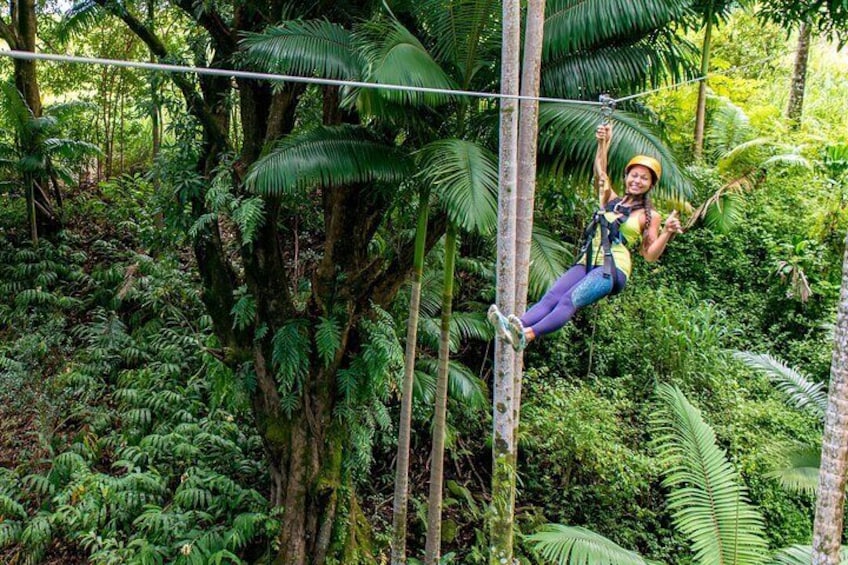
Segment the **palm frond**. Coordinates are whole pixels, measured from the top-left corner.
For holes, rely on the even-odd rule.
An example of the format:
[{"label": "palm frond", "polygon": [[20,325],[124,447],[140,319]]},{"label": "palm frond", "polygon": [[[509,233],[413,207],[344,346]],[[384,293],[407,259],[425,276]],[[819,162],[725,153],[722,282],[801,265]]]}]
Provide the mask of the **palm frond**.
[{"label": "palm frond", "polygon": [[455,69],[456,77],[465,88],[469,87],[474,76],[482,69],[495,66],[500,48],[500,3],[495,0],[425,0],[417,3],[415,10],[416,17],[421,23],[421,27],[428,32],[433,41],[432,50],[433,57],[446,68]]},{"label": "palm frond", "polygon": [[571,54],[605,46],[620,42],[622,38],[635,37],[643,37],[673,21],[682,19],[687,13],[688,2],[683,1],[649,0],[552,0],[546,3],[546,12],[543,54],[547,57],[565,53]]},{"label": "palm frond", "polygon": [[[369,21],[358,28],[355,35],[361,54],[367,62],[364,80],[380,84],[445,89],[456,89],[456,84],[430,55],[420,41],[397,20],[381,20]],[[394,90],[385,90],[375,91],[367,88],[360,96],[376,97],[390,102],[418,106],[438,106],[451,100],[451,95]],[[375,105],[375,101],[371,100],[371,106]]]},{"label": "palm frond", "polygon": [[433,188],[433,192],[437,194],[450,220],[456,225],[465,230],[488,234],[495,226],[497,221],[497,199],[498,171],[495,156],[486,149],[472,142],[459,139],[446,139],[429,144],[419,152],[419,167],[421,178]]},{"label": "palm frond", "polygon": [[800,154],[792,153],[782,153],[784,154],[775,155],[765,160],[761,165],[765,169],[778,165],[803,168],[811,170],[813,168],[813,164],[807,159]]},{"label": "palm frond", "polygon": [[763,373],[769,380],[775,384],[776,388],[785,394],[790,404],[796,407],[807,411],[823,421],[826,412],[828,399],[825,384],[813,382],[781,360],[768,354],[759,354],[747,351],[733,351],[734,357],[749,367]]},{"label": "palm frond", "polygon": [[453,311],[451,317],[451,330],[452,338],[457,339],[457,345],[466,342],[471,339],[482,341],[487,341],[493,338],[491,327],[482,311],[476,312],[465,312]]},{"label": "palm frond", "polygon": [[581,527],[572,527],[556,524],[547,524],[537,533],[530,535],[527,539],[534,544],[535,550],[548,562],[564,565],[590,564],[595,565],[645,565],[650,563],[636,553],[622,548],[606,537]]},{"label": "palm frond", "polygon": [[[457,361],[451,360],[448,365],[448,391],[449,397],[470,408],[484,411],[488,405],[488,394],[485,382],[472,372],[468,367]],[[416,363],[416,380],[414,386],[417,399],[428,404],[433,402],[435,391],[436,376],[438,368],[438,360],[428,357],[420,357]]]},{"label": "palm frond", "polygon": [[26,131],[28,122],[32,119],[32,112],[13,83],[2,81],[0,87],[5,103],[0,105],[0,111],[8,123],[11,123],[15,132],[19,135],[24,135]]},{"label": "palm frond", "polygon": [[[555,172],[561,175],[567,172],[588,178],[591,173],[596,146],[593,132],[602,118],[599,107],[565,103],[540,104],[539,126],[540,136],[539,143],[541,151],[553,157]],[[613,117],[615,132],[609,155],[609,173],[611,179],[622,178],[626,163],[635,154],[647,154],[659,159],[663,168],[663,176],[656,188],[657,194],[664,198],[682,200],[690,198],[694,191],[692,183],[687,172],[678,166],[671,153],[663,144],[650,125],[634,114],[618,111]]]},{"label": "palm frond", "polygon": [[759,169],[766,155],[773,150],[774,143],[772,139],[762,137],[745,140],[737,145],[722,149],[724,152],[714,152],[718,170],[724,176],[736,174],[738,175],[740,171],[748,172],[754,170]]},{"label": "palm frond", "polygon": [[530,298],[535,300],[542,296],[565,270],[571,258],[565,245],[554,237],[544,228],[534,222],[531,244],[531,261],[528,285],[528,293]]},{"label": "palm frond", "polygon": [[702,418],[699,410],[691,405],[680,390],[670,385],[663,384],[658,387],[657,394],[663,404],[652,417],[658,433],[656,444],[660,462],[665,469],[663,485],[672,489],[667,501],[675,526],[691,540],[696,561],[705,564],[736,563],[761,563],[768,550],[762,515],[749,502],[746,487],[739,482],[737,474],[727,459],[725,452],[718,447],[714,432]]},{"label": "palm frond", "polygon": [[[782,549],[775,555],[771,565],[809,565],[812,561],[812,546],[794,545]],[[848,565],[848,548],[843,547],[841,550],[840,561],[840,565]]]},{"label": "palm frond", "polygon": [[704,223],[711,229],[719,233],[729,233],[745,219],[745,214],[744,201],[739,194],[732,192],[724,192],[703,210]]},{"label": "palm frond", "polygon": [[820,446],[804,446],[793,449],[785,454],[786,465],[766,475],[769,478],[778,480],[782,486],[788,490],[807,493],[813,495],[818,487],[821,458],[821,451]]},{"label": "palm frond", "polygon": [[398,182],[409,174],[411,166],[409,159],[394,147],[381,143],[373,138],[365,129],[352,126],[337,126],[319,128],[284,138],[272,151],[255,162],[245,180],[248,187],[261,194],[291,194],[315,186],[341,186],[347,184],[377,181]]},{"label": "palm frond", "polygon": [[547,59],[543,62],[542,81],[542,90],[545,95],[562,97],[569,99],[596,100],[598,95],[605,92],[628,93],[653,85],[658,85],[666,80],[677,81],[694,76],[695,48],[672,35],[663,34],[632,45],[612,45],[593,51],[583,52]]},{"label": "palm frond", "polygon": [[325,20],[311,20],[307,21],[287,21],[263,32],[246,34],[240,43],[245,50],[246,61],[268,72],[339,79],[360,79],[365,62],[354,48],[352,33],[339,25]]},{"label": "palm frond", "polygon": [[100,20],[104,16],[105,12],[95,0],[79,0],[72,5],[63,15],[61,19],[58,23],[54,31],[58,40],[62,43],[67,43],[75,36],[80,36],[91,30]]},{"label": "palm frond", "polygon": [[733,149],[750,140],[753,132],[748,117],[741,108],[724,98],[711,97],[709,101],[714,108],[710,116],[710,124],[705,133],[705,144],[715,160],[726,159],[729,152]]},{"label": "palm frond", "polygon": [[72,160],[87,156],[93,156],[102,155],[102,151],[97,145],[87,142],[79,140],[64,138],[50,138],[43,141],[43,148],[47,154],[65,159]]}]

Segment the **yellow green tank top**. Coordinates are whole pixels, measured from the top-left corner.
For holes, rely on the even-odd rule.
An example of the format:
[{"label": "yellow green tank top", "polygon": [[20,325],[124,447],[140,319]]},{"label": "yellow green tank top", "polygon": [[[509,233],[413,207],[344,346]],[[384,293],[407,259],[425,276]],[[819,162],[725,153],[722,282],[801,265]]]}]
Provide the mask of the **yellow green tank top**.
[{"label": "yellow green tank top", "polygon": [[[611,249],[616,268],[624,273],[629,279],[632,269],[632,261],[630,252],[626,246],[637,247],[641,244],[641,233],[638,215],[632,213],[625,222],[621,224],[619,228],[621,234],[625,239],[628,246],[621,242],[612,244]],[[594,265],[599,266],[603,265],[604,258],[600,230],[597,230],[593,239],[592,246],[593,251],[592,254]],[[613,222],[620,215],[614,212],[605,212],[605,216],[608,222]],[[577,262],[585,264],[585,256],[581,256]]]}]

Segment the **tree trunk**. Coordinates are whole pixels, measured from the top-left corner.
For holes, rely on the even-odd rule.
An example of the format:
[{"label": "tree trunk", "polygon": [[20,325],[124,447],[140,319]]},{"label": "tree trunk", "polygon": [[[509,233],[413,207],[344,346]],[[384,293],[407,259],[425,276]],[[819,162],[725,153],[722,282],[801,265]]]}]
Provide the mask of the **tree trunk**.
[{"label": "tree trunk", "polygon": [[699,85],[696,113],[696,118],[694,138],[694,156],[697,162],[703,160],[703,150],[705,127],[706,99],[707,89],[707,76],[709,71],[712,25],[712,14],[707,14],[702,51],[701,70],[701,78]]},{"label": "tree trunk", "polygon": [[427,516],[428,522],[425,549],[425,565],[438,565],[440,558],[442,502],[443,495],[444,469],[444,451],[446,427],[447,397],[450,355],[450,324],[451,320],[457,238],[457,227],[450,223],[445,238],[444,278],[442,296],[441,326],[436,390],[434,400],[433,436],[430,460],[430,479]]},{"label": "tree trunk", "polygon": [[799,29],[799,34],[794,68],[790,86],[789,99],[787,107],[787,117],[790,123],[791,128],[796,130],[800,127],[802,118],[805,90],[811,33],[810,27],[806,22],[802,22]]},{"label": "tree trunk", "polygon": [[[518,179],[516,221],[516,252],[515,265],[516,273],[515,314],[519,316],[524,313],[527,303],[530,259],[532,242],[537,160],[539,102],[531,99],[522,99],[520,106],[518,145]],[[540,75],[544,25],[545,0],[528,0],[521,85],[521,96],[526,97],[538,97],[540,89]],[[518,352],[515,357],[514,376],[514,413],[515,437],[517,437],[520,415],[523,366],[523,352]],[[515,489],[514,479],[511,489]]]},{"label": "tree trunk", "polygon": [[[63,225],[48,196],[49,176],[25,175],[24,183],[29,199],[30,232],[33,243],[37,243],[39,236],[50,236],[58,232]],[[34,0],[21,0],[12,12],[14,38],[6,38],[11,47],[23,51],[35,52],[36,46],[37,23]],[[15,59],[13,63],[15,86],[35,118],[41,117],[43,112],[35,61]],[[39,151],[40,138],[24,140],[24,151],[29,154]]]},{"label": "tree trunk", "polygon": [[[515,468],[514,407],[513,403],[515,354],[510,345],[498,338],[495,342],[493,397],[493,448],[492,497],[490,519],[490,564],[512,563],[513,557],[514,472]],[[518,103],[515,98],[501,100],[500,121],[499,176],[496,303],[505,314],[512,313],[515,306],[515,279],[517,163]],[[501,93],[513,96],[519,94],[520,50],[520,5],[518,0],[504,0],[502,23]]]},{"label": "tree trunk", "polygon": [[391,565],[404,565],[406,561],[407,511],[408,502],[409,464],[415,359],[417,350],[417,338],[422,280],[425,256],[425,247],[429,209],[429,189],[424,188],[419,196],[419,213],[416,233],[414,263],[411,286],[409,313],[406,338],[404,374],[401,397],[401,408],[398,426],[399,430],[396,463],[396,472],[393,513],[392,548]]},{"label": "tree trunk", "polygon": [[840,561],[840,552],[843,527],[846,478],[848,474],[848,237],[846,239],[841,290],[836,322],[827,408],[825,422],[813,536],[812,565],[838,565]]}]

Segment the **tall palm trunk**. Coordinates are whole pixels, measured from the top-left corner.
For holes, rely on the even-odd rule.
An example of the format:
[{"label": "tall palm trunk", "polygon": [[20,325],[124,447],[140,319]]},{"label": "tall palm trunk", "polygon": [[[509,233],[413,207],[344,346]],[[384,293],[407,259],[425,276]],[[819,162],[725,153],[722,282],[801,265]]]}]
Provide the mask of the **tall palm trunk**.
[{"label": "tall palm trunk", "polygon": [[[518,181],[516,219],[516,251],[515,264],[516,272],[515,315],[522,315],[526,307],[529,281],[529,271],[533,226],[538,134],[538,118],[539,108],[538,101],[530,99],[522,99],[520,106],[518,145]],[[521,91],[522,97],[538,97],[540,89],[540,74],[544,24],[545,0],[528,0],[524,48],[524,58],[522,68]],[[514,377],[514,416],[516,429],[520,419],[521,387],[523,368],[523,354],[519,353],[515,356]]]},{"label": "tall palm trunk", "polygon": [[845,489],[848,472],[848,238],[846,238],[846,248],[843,260],[843,274],[834,339],[834,344],[820,468],[816,510],[814,524],[812,565],[838,565],[840,561],[840,551],[843,528]]},{"label": "tall palm trunk", "polygon": [[450,330],[457,240],[457,227],[450,222],[445,238],[444,282],[442,296],[441,326],[436,390],[434,402],[433,435],[430,462],[431,467],[428,506],[428,524],[425,548],[425,564],[430,565],[438,564],[440,556],[442,499],[444,450],[446,424],[447,396],[450,350]]},{"label": "tall palm trunk", "polygon": [[419,203],[419,213],[416,234],[413,272],[411,284],[409,314],[406,338],[404,375],[402,387],[401,406],[399,428],[393,513],[392,554],[391,561],[392,565],[402,565],[406,563],[406,548],[409,458],[411,430],[412,400],[421,290],[425,256],[425,247],[429,209],[429,188],[425,187],[420,194]]},{"label": "tall palm trunk", "polygon": [[703,156],[703,149],[705,126],[706,98],[707,82],[706,77],[709,71],[712,25],[712,12],[709,12],[706,18],[705,32],[702,49],[701,67],[700,72],[702,79],[699,83],[698,97],[696,111],[696,118],[694,138],[694,156],[696,160],[701,160]]},{"label": "tall palm trunk", "polygon": [[801,123],[803,108],[811,35],[811,31],[810,27],[806,22],[802,22],[800,27],[794,68],[790,86],[789,99],[787,107],[787,117],[793,129],[798,129]]},{"label": "tall palm trunk", "polygon": [[[514,498],[513,482],[515,467],[513,380],[515,356],[511,347],[501,339],[496,339],[495,348],[493,394],[493,444],[492,499],[490,515],[491,552],[489,558],[491,564],[512,563]],[[518,105],[516,99],[502,99],[500,113],[499,175],[496,302],[502,312],[512,313],[515,305],[515,268],[517,163]],[[519,93],[520,51],[520,5],[518,0],[503,0],[502,9],[501,93],[514,96]]]}]

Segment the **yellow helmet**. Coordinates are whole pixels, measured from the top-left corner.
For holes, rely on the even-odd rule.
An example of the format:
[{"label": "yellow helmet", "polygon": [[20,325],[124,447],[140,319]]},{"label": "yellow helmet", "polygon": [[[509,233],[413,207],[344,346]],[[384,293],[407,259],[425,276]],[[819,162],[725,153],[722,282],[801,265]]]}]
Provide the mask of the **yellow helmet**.
[{"label": "yellow helmet", "polygon": [[659,161],[649,156],[641,155],[637,155],[629,161],[625,168],[625,174],[627,174],[632,167],[638,165],[646,167],[653,173],[654,181],[654,186],[658,183],[662,174],[662,168]]}]

